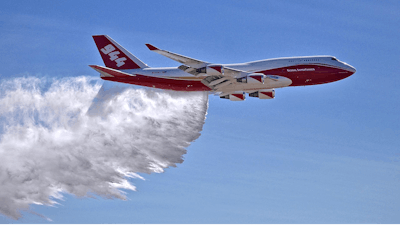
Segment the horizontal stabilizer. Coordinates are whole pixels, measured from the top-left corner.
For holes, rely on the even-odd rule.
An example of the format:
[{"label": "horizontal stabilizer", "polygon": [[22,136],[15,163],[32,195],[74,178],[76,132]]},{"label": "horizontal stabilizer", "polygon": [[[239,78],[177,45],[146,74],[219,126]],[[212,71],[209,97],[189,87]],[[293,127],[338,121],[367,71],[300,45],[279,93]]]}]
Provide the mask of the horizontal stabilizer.
[{"label": "horizontal stabilizer", "polygon": [[127,77],[136,76],[131,74],[130,74],[106,67],[104,67],[96,65],[88,65],[92,68],[101,74],[101,77]]}]

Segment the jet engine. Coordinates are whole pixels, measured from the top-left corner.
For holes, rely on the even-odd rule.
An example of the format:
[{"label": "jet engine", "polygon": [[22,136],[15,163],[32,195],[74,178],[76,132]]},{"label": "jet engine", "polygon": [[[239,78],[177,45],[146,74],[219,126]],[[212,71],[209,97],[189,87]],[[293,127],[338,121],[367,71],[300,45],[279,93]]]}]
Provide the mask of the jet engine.
[{"label": "jet engine", "polygon": [[273,89],[261,89],[263,90],[259,90],[255,92],[249,93],[249,96],[252,97],[258,97],[260,99],[273,99],[275,96],[275,90]]},{"label": "jet engine", "polygon": [[220,98],[232,100],[230,101],[241,101],[245,100],[245,93],[243,92],[234,92],[234,93],[226,95],[220,96]]},{"label": "jet engine", "polygon": [[266,76],[266,75],[258,73],[254,73],[247,76],[239,78],[237,78],[237,82],[243,83],[254,84],[264,84],[264,83]]},{"label": "jet engine", "polygon": [[224,70],[223,66],[219,65],[209,65],[206,67],[202,69],[206,71],[203,72],[208,73],[206,74],[210,76],[215,75],[223,75],[224,71]]}]

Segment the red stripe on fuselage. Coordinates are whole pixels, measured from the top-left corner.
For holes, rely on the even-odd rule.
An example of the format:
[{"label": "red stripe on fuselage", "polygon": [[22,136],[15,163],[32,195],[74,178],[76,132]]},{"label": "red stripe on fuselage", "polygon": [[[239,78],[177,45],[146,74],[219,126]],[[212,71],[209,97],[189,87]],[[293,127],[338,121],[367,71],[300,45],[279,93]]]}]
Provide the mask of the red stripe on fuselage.
[{"label": "red stripe on fuselage", "polygon": [[[256,73],[262,73],[266,75],[277,75],[286,77],[292,80],[292,84],[289,86],[298,86],[313,85],[334,82],[345,78],[353,74],[353,72],[339,68],[318,64],[310,64],[306,65],[301,65],[277,68],[258,72]],[[101,77],[102,79],[107,80],[131,84],[150,87],[179,91],[210,91],[211,89],[198,80],[182,80],[174,78],[156,77],[137,74],[133,76],[123,76],[116,73],[118,72],[113,73],[107,70],[107,72],[115,76],[116,77]]]},{"label": "red stripe on fuselage", "polygon": [[340,80],[352,75],[355,72],[353,72],[339,68],[329,66],[320,64],[310,64],[306,65],[299,65],[279,68],[261,71],[256,73],[262,73],[268,75],[277,75],[281,76],[286,77],[292,80],[292,84],[289,86],[295,86],[314,85],[319,84],[328,83]]},{"label": "red stripe on fuselage", "polygon": [[155,77],[136,74],[135,76],[117,77],[101,77],[102,79],[107,80],[125,83],[156,88],[163,89],[179,91],[210,91],[211,89],[203,84],[201,81],[191,80],[183,80],[171,79],[159,77]]}]

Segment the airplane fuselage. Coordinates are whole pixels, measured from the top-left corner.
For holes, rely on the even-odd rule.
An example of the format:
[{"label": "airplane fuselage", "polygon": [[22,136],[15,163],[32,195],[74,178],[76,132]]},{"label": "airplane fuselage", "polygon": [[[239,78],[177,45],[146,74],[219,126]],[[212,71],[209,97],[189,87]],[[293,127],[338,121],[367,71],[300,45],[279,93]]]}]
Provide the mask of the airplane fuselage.
[{"label": "airplane fuselage", "polygon": [[[291,86],[302,86],[328,83],[340,80],[352,75],[356,71],[353,67],[330,56],[309,56],[305,57],[299,57],[279,58],[256,61],[244,63],[232,64],[217,64],[222,66],[254,73],[259,73],[267,75],[274,75],[286,78],[290,84],[285,83],[282,87]],[[102,79],[150,87],[180,91],[208,91],[212,90],[201,82],[207,75],[201,76],[195,76],[185,72],[175,67],[167,67],[163,68],[145,68],[125,70],[120,70],[126,73],[132,74],[132,77],[127,78],[123,77],[106,77],[102,76]],[[276,86],[270,87],[271,83],[245,84],[238,83],[229,88],[233,90],[238,89],[248,92],[254,90],[262,89],[277,88]]]},{"label": "airplane fuselage", "polygon": [[355,68],[330,56],[315,56],[278,58],[233,64],[216,64],[192,58],[175,53],[160,49],[150,44],[146,44],[150,51],[158,53],[182,64],[178,67],[152,68],[147,65],[106,35],[94,35],[93,38],[103,60],[105,67],[94,65],[89,66],[99,72],[102,79],[112,81],[175,91],[207,91],[218,95],[222,98],[234,101],[244,101],[246,93],[251,97],[256,97],[260,99],[271,99],[275,97],[275,88],[279,88],[291,86],[303,86],[321,84],[337,81],[350,76],[356,72]]}]

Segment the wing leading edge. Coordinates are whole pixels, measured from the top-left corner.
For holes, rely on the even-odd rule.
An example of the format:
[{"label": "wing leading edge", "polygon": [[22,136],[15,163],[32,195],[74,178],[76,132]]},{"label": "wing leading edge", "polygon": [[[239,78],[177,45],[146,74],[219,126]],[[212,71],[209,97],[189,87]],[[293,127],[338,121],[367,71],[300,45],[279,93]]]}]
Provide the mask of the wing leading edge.
[{"label": "wing leading edge", "polygon": [[149,49],[150,50],[157,53],[169,58],[173,60],[188,66],[190,67],[197,68],[195,69],[201,68],[210,63],[208,63],[204,61],[199,60],[185,56],[175,53],[164,50],[162,50],[150,44],[146,44],[146,45]]}]

